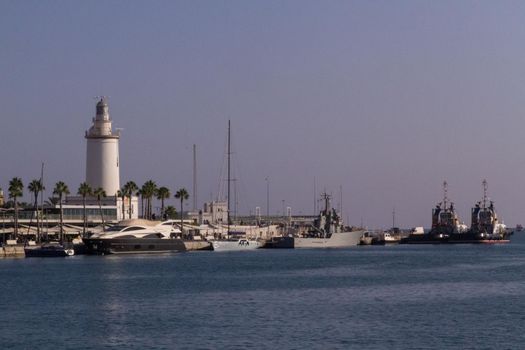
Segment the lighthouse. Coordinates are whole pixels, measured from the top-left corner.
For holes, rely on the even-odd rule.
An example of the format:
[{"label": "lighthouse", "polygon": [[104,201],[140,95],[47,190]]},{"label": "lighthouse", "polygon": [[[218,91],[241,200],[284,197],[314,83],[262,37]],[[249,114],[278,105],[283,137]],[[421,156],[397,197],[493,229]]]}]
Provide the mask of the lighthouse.
[{"label": "lighthouse", "polygon": [[119,143],[120,133],[112,131],[112,121],[109,114],[109,108],[106,97],[102,97],[96,106],[96,115],[93,119],[93,124],[90,129],[86,132],[85,137],[87,141],[86,174],[86,182],[94,189],[101,188],[105,190],[107,196],[115,196],[120,187],[119,172]]}]

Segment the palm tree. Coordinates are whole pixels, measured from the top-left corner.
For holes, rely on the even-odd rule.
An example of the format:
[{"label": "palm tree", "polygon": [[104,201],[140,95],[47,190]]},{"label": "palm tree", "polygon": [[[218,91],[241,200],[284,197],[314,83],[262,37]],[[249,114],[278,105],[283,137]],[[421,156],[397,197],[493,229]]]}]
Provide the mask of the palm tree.
[{"label": "palm tree", "polygon": [[169,198],[171,195],[170,190],[166,187],[159,187],[156,192],[158,201],[159,200],[161,200],[161,217],[164,217],[165,214],[164,209],[164,200]]},{"label": "palm tree", "polygon": [[33,193],[34,199],[34,211],[36,211],[37,227],[37,239],[39,242],[40,238],[40,226],[39,219],[38,202],[38,194],[45,189],[41,180],[36,180],[36,179],[31,181],[27,187],[29,191]]},{"label": "palm tree", "polygon": [[70,192],[68,187],[64,182],[60,181],[55,184],[55,187],[53,191],[53,194],[57,195],[59,199],[60,213],[60,239],[62,240],[64,239],[63,220],[63,210],[62,205],[63,195],[68,195]]},{"label": "palm tree", "polygon": [[86,213],[86,197],[92,195],[92,189],[91,187],[88,183],[84,182],[79,185],[77,194],[81,195],[83,199],[83,237],[87,236],[86,235],[87,218]]},{"label": "palm tree", "polygon": [[124,190],[129,199],[129,218],[130,220],[132,215],[131,198],[133,195],[138,189],[138,187],[135,182],[131,181],[128,181],[124,186]]},{"label": "palm tree", "polygon": [[175,198],[180,199],[181,205],[180,217],[181,221],[181,235],[183,232],[183,201],[188,199],[189,197],[189,195],[186,189],[184,188],[182,188],[178,190],[175,195]]},{"label": "palm tree", "polygon": [[146,199],[146,213],[145,215],[147,219],[151,219],[152,217],[152,199],[156,192],[157,188],[157,186],[155,182],[151,180],[147,180],[144,184],[141,189],[142,197]]},{"label": "palm tree", "polygon": [[165,214],[168,219],[175,219],[177,215],[177,212],[175,207],[170,205],[168,205],[165,210]]},{"label": "palm tree", "polygon": [[21,179],[17,177],[15,177],[9,182],[9,186],[8,190],[9,194],[9,197],[13,199],[14,203],[15,214],[14,219],[14,229],[15,239],[19,238],[18,237],[18,203],[17,198],[23,196],[23,191],[24,187],[23,183]]},{"label": "palm tree", "polygon": [[107,196],[105,190],[102,188],[98,188],[93,191],[93,195],[98,198],[97,199],[97,200],[99,207],[99,211],[101,216],[103,231],[105,231],[105,226],[103,213],[101,205],[101,199],[106,197]]}]

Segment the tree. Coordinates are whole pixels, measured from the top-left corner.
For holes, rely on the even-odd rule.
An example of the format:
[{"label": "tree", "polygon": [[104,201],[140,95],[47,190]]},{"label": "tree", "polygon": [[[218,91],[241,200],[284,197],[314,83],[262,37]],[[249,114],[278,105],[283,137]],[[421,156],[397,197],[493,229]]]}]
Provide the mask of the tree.
[{"label": "tree", "polygon": [[93,191],[93,195],[97,198],[97,200],[99,207],[99,212],[101,216],[103,231],[105,231],[105,225],[103,213],[101,203],[101,199],[106,197],[107,196],[105,190],[101,188],[98,188]]},{"label": "tree", "polygon": [[157,186],[155,182],[151,180],[147,180],[144,184],[141,189],[142,197],[147,200],[146,201],[146,211],[145,215],[147,219],[151,219],[152,215],[152,199],[156,192],[157,188]]},{"label": "tree", "polygon": [[55,187],[53,191],[53,194],[57,195],[59,200],[60,212],[60,240],[64,240],[63,219],[63,209],[62,207],[63,195],[68,195],[70,192],[68,187],[64,182],[60,181],[55,184]]},{"label": "tree", "polygon": [[128,181],[124,186],[124,190],[129,199],[129,219],[131,219],[132,213],[131,201],[131,197],[135,194],[138,189],[138,187],[135,182],[131,181]]},{"label": "tree", "polygon": [[86,213],[86,197],[92,195],[92,189],[91,187],[88,183],[84,182],[79,185],[78,191],[77,193],[82,196],[83,200],[83,237],[87,236],[86,235],[87,218]]},{"label": "tree", "polygon": [[23,190],[24,186],[22,181],[20,178],[16,177],[9,182],[9,186],[8,191],[9,193],[9,197],[13,199],[14,203],[15,214],[14,219],[14,229],[15,239],[19,238],[18,237],[18,203],[17,199],[23,196]]},{"label": "tree", "polygon": [[47,199],[44,203],[45,206],[51,206],[51,207],[55,206],[59,202],[58,198],[54,197],[48,197],[48,201]]},{"label": "tree", "polygon": [[177,215],[177,212],[175,207],[170,205],[168,206],[167,206],[165,210],[165,214],[168,219],[175,219]]},{"label": "tree", "polygon": [[36,211],[37,227],[37,236],[38,234],[37,240],[40,240],[40,223],[39,221],[40,217],[38,209],[38,194],[44,190],[45,190],[45,188],[41,180],[36,180],[36,179],[31,181],[27,187],[29,191],[33,193],[34,201],[34,211]]},{"label": "tree", "polygon": [[189,197],[189,195],[186,189],[184,188],[182,188],[178,190],[175,195],[175,198],[180,199],[181,205],[180,217],[181,223],[181,234],[183,234],[183,201],[188,199]]},{"label": "tree", "polygon": [[156,192],[158,201],[159,200],[161,200],[161,217],[164,217],[165,214],[164,209],[164,200],[169,198],[171,195],[170,190],[166,187],[159,187]]}]

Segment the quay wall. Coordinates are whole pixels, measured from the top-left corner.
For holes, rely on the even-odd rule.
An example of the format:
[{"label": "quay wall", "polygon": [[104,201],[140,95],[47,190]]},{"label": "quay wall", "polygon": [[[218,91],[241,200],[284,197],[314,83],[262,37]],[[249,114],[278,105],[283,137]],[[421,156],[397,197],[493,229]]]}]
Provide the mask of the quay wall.
[{"label": "quay wall", "polygon": [[0,248],[0,258],[15,257],[25,257],[24,246],[20,245],[15,245],[13,246],[4,246]]},{"label": "quay wall", "polygon": [[210,242],[204,241],[184,241],[185,246],[188,251],[197,250],[212,250],[212,247]]}]

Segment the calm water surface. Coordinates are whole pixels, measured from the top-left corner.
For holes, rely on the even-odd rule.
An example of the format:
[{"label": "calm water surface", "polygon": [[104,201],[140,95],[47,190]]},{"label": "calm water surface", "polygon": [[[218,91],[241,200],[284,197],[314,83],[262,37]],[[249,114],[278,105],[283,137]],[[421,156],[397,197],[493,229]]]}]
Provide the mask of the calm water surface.
[{"label": "calm water surface", "polygon": [[198,252],[174,255],[138,256],[79,256],[61,259],[2,259],[0,263],[2,305],[0,311],[0,349],[96,349],[107,348],[130,349],[276,349],[519,349],[525,346],[525,235],[514,237],[511,244],[498,246],[469,245],[455,246],[405,246],[363,247],[341,250],[266,250],[228,253]]}]

